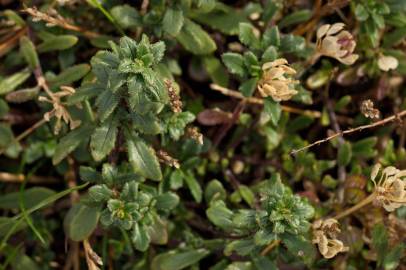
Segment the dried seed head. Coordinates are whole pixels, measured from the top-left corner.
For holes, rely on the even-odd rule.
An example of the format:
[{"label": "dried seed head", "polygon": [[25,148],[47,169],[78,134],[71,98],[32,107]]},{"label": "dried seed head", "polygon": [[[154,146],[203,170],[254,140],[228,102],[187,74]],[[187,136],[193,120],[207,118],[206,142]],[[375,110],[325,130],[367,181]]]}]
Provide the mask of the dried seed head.
[{"label": "dried seed head", "polygon": [[338,254],[338,253],[348,251],[348,247],[345,247],[342,241],[336,239],[339,232],[340,234],[339,224],[337,220],[333,219],[328,219],[324,220],[316,220],[313,224],[313,238],[312,242],[317,245],[319,250],[323,257],[328,259],[332,258]]},{"label": "dried seed head", "polygon": [[[53,105],[53,110],[44,114],[44,119],[49,122],[54,115],[57,119],[54,129],[54,134],[58,134],[62,126],[62,121],[69,125],[70,129],[75,129],[81,124],[81,120],[74,120],[71,116],[69,112],[65,107],[61,99],[62,98],[73,94],[76,91],[72,87],[66,86],[61,86],[61,91],[54,93],[49,97],[39,96],[38,101],[50,103]],[[43,86],[47,83],[44,81],[38,84]]]},{"label": "dried seed head", "polygon": [[156,153],[158,158],[161,163],[163,163],[167,164],[167,165],[172,167],[179,168],[180,166],[178,160],[170,156],[166,151],[162,150],[158,150]]},{"label": "dried seed head", "polygon": [[195,140],[196,141],[201,145],[203,145],[203,136],[199,131],[197,127],[188,127],[186,131],[186,136],[190,138]]},{"label": "dried seed head", "polygon": [[356,46],[356,43],[352,35],[347,31],[343,30],[345,25],[342,23],[336,23],[332,25],[328,24],[323,25],[318,29],[317,34],[317,50],[319,54],[331,57],[336,59],[342,63],[347,65],[351,65],[358,59],[358,55],[353,53]]},{"label": "dried seed head", "polygon": [[265,63],[262,67],[263,71],[262,77],[258,83],[257,87],[259,92],[262,97],[266,97],[270,96],[276,101],[290,100],[292,96],[298,93],[293,87],[294,84],[298,83],[298,81],[292,79],[292,76],[296,74],[295,70],[287,65],[287,59],[281,58],[274,61]]},{"label": "dried seed head", "polygon": [[375,180],[377,175],[380,170],[379,166],[374,168],[371,174],[371,178],[375,185],[375,191],[376,195],[375,198],[374,203],[383,207],[386,211],[391,212],[402,206],[406,205],[406,170],[399,170],[394,167],[390,166],[383,169],[379,180],[377,181]]},{"label": "dried seed head", "polygon": [[164,80],[166,81],[164,81],[166,85],[170,101],[170,104],[173,112],[178,113],[182,112],[182,103],[179,96],[176,92],[175,88],[174,88],[171,80],[167,79]]},{"label": "dried seed head", "polygon": [[388,71],[392,69],[393,70],[397,68],[399,63],[397,59],[395,57],[391,56],[389,56],[381,55],[378,60],[378,67],[383,71]]},{"label": "dried seed head", "polygon": [[378,119],[380,116],[380,112],[379,110],[374,108],[374,104],[369,98],[368,100],[364,100],[361,105],[361,112],[365,117],[373,119]]}]

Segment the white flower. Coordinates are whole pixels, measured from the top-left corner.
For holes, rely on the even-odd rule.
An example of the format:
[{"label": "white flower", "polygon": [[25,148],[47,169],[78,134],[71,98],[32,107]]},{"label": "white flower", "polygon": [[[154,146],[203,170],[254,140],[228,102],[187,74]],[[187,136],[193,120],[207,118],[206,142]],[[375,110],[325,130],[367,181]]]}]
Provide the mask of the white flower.
[{"label": "white flower", "polygon": [[389,56],[381,55],[378,60],[378,64],[379,68],[383,71],[387,71],[396,69],[398,66],[398,61],[395,57],[391,56]]},{"label": "white flower", "polygon": [[297,73],[295,70],[287,65],[288,64],[287,59],[281,58],[274,61],[266,63],[262,66],[263,72],[262,77],[258,83],[258,91],[262,97],[266,97],[270,96],[276,101],[289,100],[294,95],[298,93],[293,87],[294,84],[299,82],[292,79],[291,76]]},{"label": "white flower", "polygon": [[345,24],[341,23],[336,23],[332,25],[328,24],[323,25],[318,29],[317,34],[317,51],[322,55],[328,56],[336,59],[342,63],[347,65],[351,65],[357,60],[359,56],[357,54],[353,54],[356,44],[353,37],[349,32],[344,29]]}]

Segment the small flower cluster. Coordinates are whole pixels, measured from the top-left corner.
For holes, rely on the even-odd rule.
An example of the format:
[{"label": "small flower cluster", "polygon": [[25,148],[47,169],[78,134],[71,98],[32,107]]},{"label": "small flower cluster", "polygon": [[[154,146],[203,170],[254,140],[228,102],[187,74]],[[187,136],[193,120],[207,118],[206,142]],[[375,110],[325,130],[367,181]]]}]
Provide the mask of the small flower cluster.
[{"label": "small flower cluster", "polygon": [[263,73],[262,77],[258,83],[258,91],[262,97],[266,97],[270,96],[277,102],[291,99],[295,95],[298,93],[293,87],[294,84],[298,83],[298,81],[291,78],[292,76],[296,74],[295,70],[287,65],[288,64],[287,59],[281,58],[274,61],[265,63],[262,67]]},{"label": "small flower cluster", "polygon": [[338,221],[335,219],[330,218],[325,220],[318,220],[314,222],[312,226],[313,230],[313,238],[312,242],[318,245],[318,248],[323,257],[329,259],[335,257],[339,253],[348,251],[348,247],[344,246],[343,242],[337,239],[337,235],[341,232]]}]

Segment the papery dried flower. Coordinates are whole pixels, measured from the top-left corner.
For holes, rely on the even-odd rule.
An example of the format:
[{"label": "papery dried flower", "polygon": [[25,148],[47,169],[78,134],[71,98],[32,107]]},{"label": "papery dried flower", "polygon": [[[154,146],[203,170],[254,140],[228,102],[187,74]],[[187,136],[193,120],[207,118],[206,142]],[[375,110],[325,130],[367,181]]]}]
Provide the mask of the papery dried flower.
[{"label": "papery dried flower", "polygon": [[182,103],[179,96],[176,92],[175,88],[174,88],[171,80],[165,79],[165,83],[167,88],[170,101],[170,104],[173,112],[178,113],[182,112]]},{"label": "papery dried flower", "polygon": [[288,63],[286,59],[281,58],[271,62],[265,63],[262,67],[263,72],[262,77],[259,81],[257,86],[259,92],[262,97],[266,97],[270,96],[276,101],[290,100],[292,96],[298,93],[293,87],[294,84],[298,83],[298,81],[291,78],[291,76],[296,74],[295,70],[287,65]]},{"label": "papery dried flower", "polygon": [[395,57],[391,56],[389,56],[381,55],[378,60],[378,67],[383,71],[387,71],[396,69],[398,66],[398,61]]},{"label": "papery dried flower", "polygon": [[[391,212],[402,206],[406,205],[406,184],[405,180],[406,174],[406,170],[400,170],[392,166],[387,167],[382,170],[380,164],[376,164],[373,169],[371,173],[371,179],[375,185],[375,192],[376,194],[374,202],[375,203],[382,206],[386,211]],[[377,182],[375,180],[380,171],[382,171],[380,178]]]},{"label": "papery dried flower", "polygon": [[352,35],[348,31],[344,30],[345,23],[336,23],[332,25],[328,24],[323,25],[318,29],[317,34],[317,51],[319,54],[334,58],[344,64],[349,65],[353,64],[357,60],[359,56],[353,53],[356,46],[356,43]]},{"label": "papery dried flower", "polygon": [[374,104],[369,98],[368,100],[364,100],[361,105],[361,112],[365,117],[373,119],[378,119],[380,116],[380,112],[379,110],[374,108]]},{"label": "papery dried flower", "polygon": [[180,166],[178,160],[170,156],[166,151],[162,150],[158,150],[156,153],[158,158],[161,163],[164,163],[172,167],[179,168]]},{"label": "papery dried flower", "polygon": [[68,111],[63,104],[62,100],[60,99],[66,96],[72,95],[75,91],[72,87],[64,86],[60,86],[61,91],[54,93],[49,98],[43,96],[39,97],[39,101],[50,103],[53,105],[53,110],[44,114],[44,120],[49,121],[54,115],[57,119],[57,121],[54,130],[54,134],[58,134],[60,130],[62,125],[62,121],[63,121],[70,126],[70,129],[74,129],[81,124],[81,120],[73,120]]},{"label": "papery dried flower", "polygon": [[340,230],[338,221],[334,219],[330,218],[325,220],[318,220],[314,222],[312,227],[313,229],[313,238],[312,242],[318,245],[318,248],[323,257],[328,259],[332,258],[338,254],[338,253],[348,251],[348,247],[345,247],[342,241],[336,239],[338,234],[341,232]]}]

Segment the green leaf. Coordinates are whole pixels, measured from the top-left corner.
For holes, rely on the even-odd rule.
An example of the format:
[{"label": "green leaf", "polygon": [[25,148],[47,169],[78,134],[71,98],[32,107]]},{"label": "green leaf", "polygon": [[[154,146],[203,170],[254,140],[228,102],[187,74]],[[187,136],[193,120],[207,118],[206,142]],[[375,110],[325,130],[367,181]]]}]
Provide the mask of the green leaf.
[{"label": "green leaf", "polygon": [[[311,242],[300,235],[296,235],[285,233],[282,237],[282,241],[283,243],[287,248],[290,253],[294,256],[300,256],[303,260],[308,266],[312,264],[316,257],[316,250],[314,246]],[[298,255],[302,253],[304,255]]]},{"label": "green leaf", "polygon": [[144,142],[145,141],[135,135],[126,134],[127,147],[129,160],[135,170],[143,176],[150,179],[159,181],[162,179],[162,175],[160,166],[154,150]]},{"label": "green leaf", "polygon": [[56,88],[57,87],[64,85],[68,85],[83,78],[90,70],[90,65],[86,64],[79,64],[70,67],[66,69],[56,76],[51,78],[48,78],[48,82],[51,86]]},{"label": "green leaf", "polygon": [[274,26],[269,29],[267,29],[263,35],[262,44],[263,42],[263,47],[271,46],[278,47],[279,47],[281,42],[279,28],[278,30],[278,26]]},{"label": "green leaf", "polygon": [[93,97],[98,96],[104,91],[104,87],[101,86],[103,85],[95,84],[86,84],[76,89],[76,90],[74,94],[69,96],[67,100],[67,104],[69,105],[73,105],[89,99]]},{"label": "green leaf", "polygon": [[386,253],[384,260],[382,264],[385,270],[392,270],[397,269],[401,260],[403,256],[405,248],[405,245],[402,243],[387,252]]},{"label": "green leaf", "polygon": [[183,25],[184,21],[183,11],[179,9],[176,9],[168,8],[165,13],[162,21],[163,29],[165,32],[173,36],[177,36],[180,31]]},{"label": "green leaf", "polygon": [[146,134],[150,134],[154,135],[155,134],[159,134],[162,130],[159,120],[152,112],[148,112],[147,114],[141,115],[137,113],[135,113],[131,114],[131,118],[135,127],[137,128],[139,132]]},{"label": "green leaf", "polygon": [[223,186],[221,182],[215,179],[213,180],[212,180],[206,185],[204,193],[205,200],[208,204],[209,203],[213,200],[225,200],[227,195],[227,193]]},{"label": "green leaf", "polygon": [[[13,233],[16,233],[22,230],[27,227],[27,225],[24,221],[23,223],[21,220],[12,219],[14,218],[0,216],[0,237],[4,237],[5,236],[13,229]],[[14,226],[14,230],[13,228]]]},{"label": "green leaf", "polygon": [[82,241],[88,238],[96,228],[100,214],[99,209],[94,207],[90,207],[81,203],[77,203],[69,210],[65,217],[64,222],[64,229],[66,234],[71,240],[76,241]]},{"label": "green leaf", "polygon": [[3,13],[9,20],[14,22],[17,26],[21,26],[19,27],[25,26],[25,22],[17,13],[12,10],[8,9],[9,10],[4,10]]},{"label": "green leaf", "polygon": [[174,208],[178,205],[179,201],[179,197],[177,194],[170,192],[166,192],[166,193],[158,195],[155,199],[156,199],[156,208],[159,210],[170,210]]},{"label": "green leaf", "polygon": [[191,21],[186,19],[182,28],[178,35],[176,37],[177,41],[187,50],[194,54],[198,55],[202,55],[209,54],[215,51],[217,48],[216,44],[207,32],[203,30],[200,26]]},{"label": "green leaf", "polygon": [[247,23],[240,23],[239,26],[239,38],[242,43],[247,46],[254,49],[258,49],[260,47],[260,43],[259,39],[255,34],[254,28],[251,24]]},{"label": "green leaf", "polygon": [[113,149],[115,145],[118,131],[118,122],[114,119],[110,119],[109,121],[105,121],[100,127],[97,127],[91,137],[90,143],[90,147],[91,153],[95,161],[100,161],[106,157]]},{"label": "green leaf", "polygon": [[205,257],[211,253],[205,249],[198,249],[196,250],[184,251],[178,250],[174,250],[164,253],[162,253],[154,257],[151,264],[151,270],[179,270],[184,269],[198,262]]},{"label": "green leaf", "polygon": [[244,59],[242,55],[237,53],[223,53],[221,57],[228,70],[233,74],[236,74],[242,77],[244,76],[246,72],[244,64]]},{"label": "green leaf", "polygon": [[39,66],[39,62],[37,53],[34,45],[29,38],[24,36],[20,40],[20,51],[26,61],[32,70]]},{"label": "green leaf", "polygon": [[303,50],[305,49],[305,47],[306,43],[304,38],[300,36],[296,36],[291,34],[289,34],[281,37],[281,43],[280,48],[283,52],[290,53],[298,53]]},{"label": "green leaf", "polygon": [[94,127],[90,125],[81,125],[80,127],[72,131],[62,138],[56,148],[55,151],[52,161],[54,165],[58,164],[59,163],[68,155],[76,149],[80,144],[81,143],[87,140],[88,140],[94,129]]},{"label": "green leaf", "polygon": [[257,86],[258,79],[256,78],[252,78],[248,80],[247,80],[243,83],[240,85],[239,90],[245,97],[251,97],[254,93]]},{"label": "green leaf", "polygon": [[354,156],[367,158],[372,157],[375,155],[376,151],[374,148],[377,142],[377,138],[375,137],[368,137],[370,138],[365,138],[358,141],[352,144],[352,151]]},{"label": "green leaf", "polygon": [[304,22],[308,20],[312,17],[312,11],[307,9],[303,9],[303,10],[296,11],[286,16],[278,23],[278,27],[282,28],[290,26],[296,24]]},{"label": "green leaf", "polygon": [[[35,205],[47,198],[55,194],[56,192],[50,189],[42,187],[35,187],[24,190],[22,194],[22,202],[24,206],[28,206]],[[12,193],[5,194],[0,197],[0,208],[5,209],[16,209],[20,208],[19,197],[20,199],[20,192],[10,192]]]},{"label": "green leaf", "polygon": [[273,98],[268,98],[264,99],[264,113],[268,115],[275,126],[277,126],[278,123],[281,116],[282,109],[280,104],[272,99]]},{"label": "green leaf", "polygon": [[237,35],[239,32],[239,23],[248,22],[244,15],[239,11],[222,4],[218,2],[217,6],[221,7],[220,8],[209,13],[193,12],[190,13],[191,18],[200,23],[207,25],[212,28],[221,32],[228,35]]},{"label": "green leaf", "polygon": [[190,191],[191,191],[192,195],[196,202],[200,203],[202,199],[202,190],[200,185],[196,178],[195,178],[193,174],[189,173],[184,173],[184,179]]},{"label": "green leaf", "polygon": [[55,36],[48,38],[36,48],[39,50],[37,51],[42,53],[45,52],[53,51],[58,50],[65,50],[72,47],[78,42],[78,38],[76,36],[70,35],[58,35],[60,36]]},{"label": "green leaf", "polygon": [[27,80],[30,76],[31,75],[31,71],[27,69],[25,69],[21,71],[9,76],[5,78],[0,78],[0,95],[3,95],[8,93],[12,91]]},{"label": "green leaf", "polygon": [[209,208],[206,210],[206,214],[209,220],[215,225],[223,229],[228,230],[232,229],[234,227],[232,217],[233,219],[233,212],[229,209],[227,207],[224,202],[225,201],[220,200],[216,200],[211,203]]},{"label": "green leaf", "polygon": [[368,11],[365,8],[362,4],[357,4],[355,8],[355,15],[357,19],[357,20],[362,21],[366,21],[368,19],[369,15]]},{"label": "green leaf", "polygon": [[244,185],[239,185],[238,190],[241,196],[248,205],[252,207],[254,203],[255,199],[255,195],[254,194],[249,187],[248,187]]},{"label": "green leaf", "polygon": [[388,247],[388,234],[385,227],[382,223],[377,223],[374,227],[372,231],[372,243],[374,248],[377,253],[377,256],[378,266],[382,266],[382,264],[386,255]]},{"label": "green leaf", "polygon": [[404,27],[396,29],[395,30],[391,32],[384,35],[383,38],[383,47],[389,48],[398,44],[405,39],[406,35],[406,28]]},{"label": "green leaf", "polygon": [[97,110],[97,114],[101,122],[104,122],[114,111],[118,105],[120,100],[120,99],[119,95],[108,90],[105,90],[97,97],[96,102]]},{"label": "green leaf", "polygon": [[110,199],[113,195],[113,191],[112,191],[104,184],[100,184],[102,185],[95,185],[90,188],[89,189],[89,197],[96,202],[105,202]]},{"label": "green leaf", "polygon": [[345,141],[338,150],[338,158],[337,160],[339,165],[344,166],[348,165],[351,160],[352,156],[352,147],[350,142]]},{"label": "green leaf", "polygon": [[204,57],[203,59],[203,63],[206,70],[210,77],[214,83],[219,85],[225,87],[228,85],[229,76],[225,69],[220,60],[219,60],[215,57],[209,56],[211,57]]},{"label": "green leaf", "polygon": [[13,141],[14,140],[14,136],[12,131],[10,125],[5,123],[0,123],[0,149],[4,149],[8,148]]},{"label": "green leaf", "polygon": [[132,28],[140,26],[142,26],[142,18],[138,12],[135,8],[129,5],[125,4],[126,5],[118,5],[113,7],[110,11],[112,16],[118,25],[120,25],[123,29]]},{"label": "green leaf", "polygon": [[136,249],[140,251],[145,251],[148,249],[150,241],[150,237],[145,227],[144,226],[139,224],[140,223],[135,223],[132,234],[132,240],[134,244]]}]

